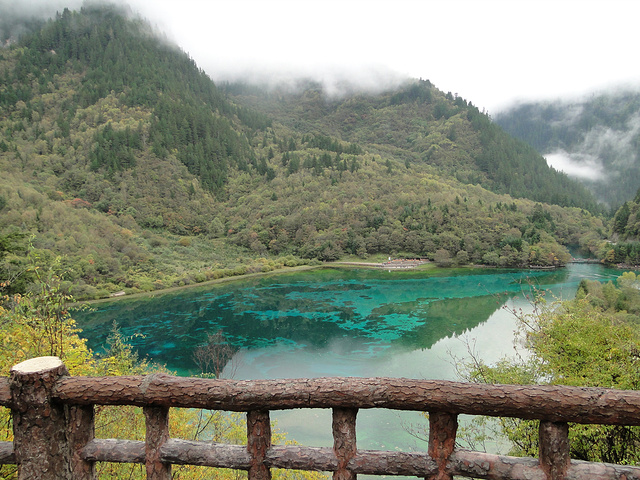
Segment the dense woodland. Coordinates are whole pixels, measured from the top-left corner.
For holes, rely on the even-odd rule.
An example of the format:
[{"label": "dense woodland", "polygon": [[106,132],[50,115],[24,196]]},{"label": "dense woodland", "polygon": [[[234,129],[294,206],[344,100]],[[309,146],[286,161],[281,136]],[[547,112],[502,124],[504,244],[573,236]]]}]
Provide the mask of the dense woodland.
[{"label": "dense woodland", "polygon": [[0,51],[0,161],[4,174],[0,182],[1,229],[4,261],[3,276],[13,291],[24,291],[31,278],[22,274],[26,247],[29,243],[45,257],[63,256],[68,285],[80,298],[97,298],[119,291],[144,291],[288,265],[375,255],[421,256],[443,265],[476,263],[496,266],[561,265],[569,258],[565,246],[584,244],[596,252],[608,232],[597,203],[586,188],[550,168],[531,147],[507,135],[474,105],[455,95],[443,93],[426,80],[411,81],[389,92],[330,97],[316,84],[304,81],[296,91],[270,90],[238,84],[218,88],[189,57],[152,31],[148,24],[113,7],[85,7],[79,12],[66,11]]},{"label": "dense woodland", "polygon": [[578,165],[597,170],[597,175],[593,174],[580,179],[598,198],[615,210],[626,201],[632,198],[640,187],[640,95],[637,91],[614,90],[579,99],[520,104],[495,116],[495,121],[510,134],[526,142],[545,155],[560,152]]}]

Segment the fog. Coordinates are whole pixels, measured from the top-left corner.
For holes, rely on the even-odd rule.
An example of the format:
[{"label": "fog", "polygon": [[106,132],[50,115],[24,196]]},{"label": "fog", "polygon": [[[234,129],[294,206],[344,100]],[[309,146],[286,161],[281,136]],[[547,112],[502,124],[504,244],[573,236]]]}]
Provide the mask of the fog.
[{"label": "fog", "polygon": [[[238,78],[261,82],[288,81],[310,77],[323,82],[327,91],[335,94],[345,87],[381,90],[402,79],[413,78],[428,79],[442,91],[455,93],[494,114],[517,100],[536,100],[554,98],[625,83],[640,84],[640,64],[633,59],[640,2],[621,0],[567,0],[551,4],[534,0],[504,1],[498,0],[221,0],[117,0],[112,3],[127,4],[181,47],[216,81]],[[50,17],[65,7],[79,8],[81,0],[0,0],[4,20],[14,18],[17,12]],[[19,22],[6,22],[19,31]]]},{"label": "fog", "polygon": [[570,176],[580,179],[595,181],[603,180],[606,177],[604,168],[599,158],[590,154],[576,153],[570,153],[563,150],[559,150],[552,153],[544,155],[548,164],[557,170],[565,173]]},{"label": "fog", "polygon": [[[599,182],[615,180],[616,172],[636,164],[638,160],[638,140],[640,136],[640,112],[636,112],[617,128],[600,125],[595,125],[584,131],[582,140],[571,147],[570,151],[560,148],[544,155],[551,166],[568,174],[575,177]],[[578,116],[583,107],[574,106],[568,108],[563,119],[550,122],[556,127],[577,128]],[[615,101],[610,108],[622,111],[624,104],[617,107]]]},{"label": "fog", "polygon": [[0,42],[11,41],[16,41],[18,37],[28,31],[29,27],[34,20],[45,20],[55,15],[57,11],[61,12],[64,8],[77,9],[82,5],[82,0],[52,0],[48,1],[38,0],[0,0]]}]

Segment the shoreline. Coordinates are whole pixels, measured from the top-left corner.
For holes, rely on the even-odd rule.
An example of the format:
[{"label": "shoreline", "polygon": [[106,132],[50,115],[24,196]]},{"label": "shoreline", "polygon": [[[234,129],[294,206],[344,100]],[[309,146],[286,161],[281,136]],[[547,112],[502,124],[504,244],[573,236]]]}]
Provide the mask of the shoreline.
[{"label": "shoreline", "polygon": [[331,262],[330,265],[339,265],[371,268],[394,269],[413,269],[423,265],[432,264],[434,263],[426,259],[405,260],[395,259],[384,262],[369,262],[347,261],[341,261]]},{"label": "shoreline", "polygon": [[140,292],[129,294],[119,295],[115,295],[103,298],[92,300],[81,300],[74,303],[81,305],[89,305],[126,299],[149,297],[156,296],[181,290],[225,283],[238,280],[244,280],[256,277],[281,274],[283,273],[309,270],[326,267],[326,264],[318,265],[300,265],[293,267],[285,267],[267,272],[257,272],[231,276],[214,279],[203,282],[165,288],[148,292]]},{"label": "shoreline", "polygon": [[267,272],[257,272],[220,278],[198,283],[194,283],[187,285],[175,286],[148,292],[140,292],[127,294],[118,292],[108,297],[92,300],[79,300],[74,304],[83,305],[91,305],[127,299],[152,297],[186,289],[215,285],[230,282],[271,275],[277,275],[290,272],[294,272],[332,267],[347,267],[397,270],[410,268],[414,269],[422,265],[431,265],[435,266],[432,262],[425,260],[410,267],[403,265],[394,266],[394,264],[401,261],[381,262],[351,261],[341,261],[327,262],[315,265],[300,265],[293,267],[285,267]]},{"label": "shoreline", "polygon": [[[79,305],[91,305],[127,299],[153,297],[186,289],[209,286],[254,278],[287,273],[311,270],[322,268],[351,268],[383,269],[392,270],[413,270],[423,267],[430,269],[438,269],[447,270],[447,267],[438,267],[434,262],[427,259],[404,260],[396,259],[384,262],[350,261],[339,261],[327,262],[315,265],[300,265],[293,267],[285,267],[267,272],[257,272],[220,278],[198,283],[193,283],[188,285],[176,286],[148,292],[126,293],[93,300],[80,300],[73,303]],[[563,268],[556,266],[549,266],[541,267],[530,266],[526,267],[505,267],[510,268],[540,270]],[[620,264],[611,267],[623,270],[628,269],[638,270],[640,266],[624,266]],[[464,267],[479,268],[501,268],[485,265],[468,265]],[[572,263],[582,263],[580,262],[568,262]]]}]

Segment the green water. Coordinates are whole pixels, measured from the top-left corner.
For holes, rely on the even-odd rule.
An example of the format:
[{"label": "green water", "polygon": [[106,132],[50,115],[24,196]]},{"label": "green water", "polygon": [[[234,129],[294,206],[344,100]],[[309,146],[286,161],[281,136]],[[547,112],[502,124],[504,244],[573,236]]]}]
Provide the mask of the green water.
[{"label": "green water", "polygon": [[[322,269],[261,277],[137,299],[124,299],[97,305],[93,312],[79,312],[74,315],[94,351],[101,352],[114,319],[140,355],[162,364],[181,375],[196,373],[192,351],[206,339],[207,334],[221,330],[238,351],[224,373],[238,379],[338,376],[385,376],[442,379],[456,379],[453,356],[464,356],[469,344],[487,361],[491,362],[512,351],[514,319],[503,305],[527,309],[531,285],[550,290],[556,297],[571,298],[582,277],[604,281],[616,278],[621,272],[594,265],[575,265],[556,271],[508,271],[491,269],[457,270],[454,275],[445,270],[436,274],[413,271]],[[402,425],[424,421],[418,414],[375,411],[361,412],[358,418],[359,448],[411,448],[415,442]],[[304,412],[281,412],[276,415],[280,427],[297,440],[313,446],[331,445],[330,412],[315,410]]]}]

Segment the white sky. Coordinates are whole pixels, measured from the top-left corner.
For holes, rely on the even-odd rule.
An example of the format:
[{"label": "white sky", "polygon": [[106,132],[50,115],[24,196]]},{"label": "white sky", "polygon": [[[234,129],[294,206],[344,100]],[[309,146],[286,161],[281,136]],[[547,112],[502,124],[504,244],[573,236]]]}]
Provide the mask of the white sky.
[{"label": "white sky", "polygon": [[[637,58],[640,0],[270,0],[119,0],[130,5],[165,32],[216,80],[241,72],[274,76],[276,72],[310,74],[326,77],[331,72],[345,72],[350,77],[369,83],[380,81],[371,72],[390,70],[404,76],[428,79],[443,91],[455,93],[492,113],[517,99],[542,99],[586,93],[608,86],[632,83],[640,86],[640,63]],[[64,4],[65,0],[0,0],[0,3],[19,1],[21,5]],[[80,0],[68,0],[69,7],[76,7]]]}]

